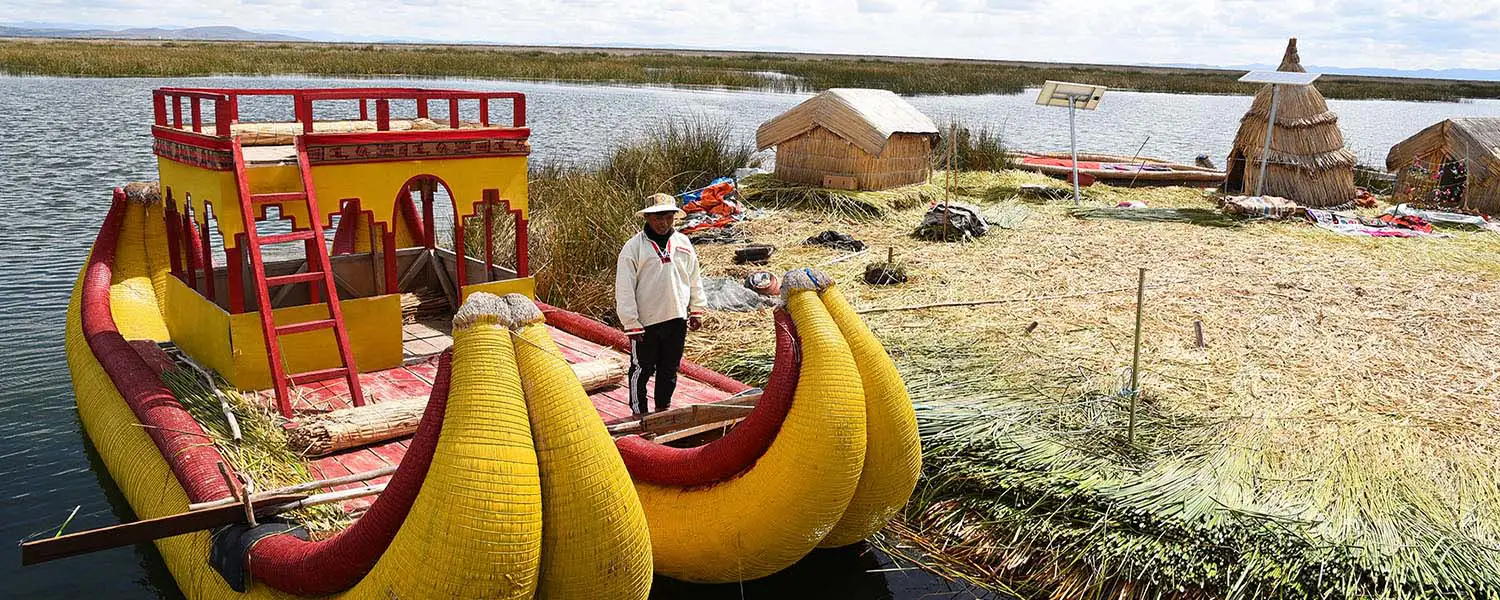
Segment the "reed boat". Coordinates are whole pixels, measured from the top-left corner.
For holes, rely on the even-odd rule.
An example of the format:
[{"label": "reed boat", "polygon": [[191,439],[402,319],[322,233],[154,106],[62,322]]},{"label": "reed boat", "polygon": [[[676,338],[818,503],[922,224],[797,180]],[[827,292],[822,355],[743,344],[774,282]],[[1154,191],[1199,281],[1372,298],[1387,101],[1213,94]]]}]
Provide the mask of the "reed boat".
[{"label": "reed boat", "polygon": [[[789,272],[775,316],[776,362],[764,390],[685,361],[672,411],[632,416],[619,378],[628,345],[620,330],[536,300],[527,257],[529,131],[523,94],[401,88],[290,89],[156,89],[153,132],[160,182],[117,189],[68,307],[66,343],[81,422],[138,520],[118,527],[153,541],[186,597],[645,598],[654,572],[695,583],[741,581],[776,573],[815,548],[854,544],[877,531],[906,503],[920,470],[921,452],[910,400],[889,356],[829,279],[814,269]],[[100,536],[87,531],[23,550],[23,558],[81,553]],[[241,121],[241,106],[290,108],[291,120]],[[289,448],[274,465],[262,436]],[[437,232],[451,227],[452,248],[439,244]],[[457,216],[445,225],[436,215],[439,204]]]},{"label": "reed boat", "polygon": [[[1119,186],[1169,186],[1214,187],[1220,186],[1225,182],[1226,172],[1194,165],[1181,164],[1153,158],[1123,156],[1104,154],[1078,154],[1077,165],[1081,184],[1086,185],[1098,182]],[[1074,163],[1070,153],[1035,153],[1023,152],[1016,156],[1019,168],[1038,172],[1071,181]]]}]

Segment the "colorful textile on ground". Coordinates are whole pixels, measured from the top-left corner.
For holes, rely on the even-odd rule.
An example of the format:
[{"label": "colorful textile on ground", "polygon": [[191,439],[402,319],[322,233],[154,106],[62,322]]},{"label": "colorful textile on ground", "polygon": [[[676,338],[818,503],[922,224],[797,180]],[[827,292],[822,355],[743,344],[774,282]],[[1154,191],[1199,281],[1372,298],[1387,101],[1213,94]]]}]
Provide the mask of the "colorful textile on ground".
[{"label": "colorful textile on ground", "polygon": [[1399,217],[1388,215],[1373,219],[1364,219],[1357,216],[1316,209],[1306,208],[1306,215],[1316,226],[1342,235],[1376,237],[1452,237],[1448,234],[1432,233],[1430,224],[1418,217],[1412,216]]},{"label": "colorful textile on ground", "polygon": [[738,200],[738,192],[734,179],[722,177],[713,181],[706,187],[691,191],[683,195],[684,204],[683,209],[688,215],[682,231],[689,234],[705,230],[728,227],[743,219],[744,211]]},{"label": "colorful textile on ground", "polygon": [[1386,211],[1388,215],[1403,216],[1414,216],[1439,226],[1452,225],[1468,226],[1500,233],[1500,221],[1491,221],[1482,216],[1448,212],[1418,209],[1408,204],[1400,204]]}]

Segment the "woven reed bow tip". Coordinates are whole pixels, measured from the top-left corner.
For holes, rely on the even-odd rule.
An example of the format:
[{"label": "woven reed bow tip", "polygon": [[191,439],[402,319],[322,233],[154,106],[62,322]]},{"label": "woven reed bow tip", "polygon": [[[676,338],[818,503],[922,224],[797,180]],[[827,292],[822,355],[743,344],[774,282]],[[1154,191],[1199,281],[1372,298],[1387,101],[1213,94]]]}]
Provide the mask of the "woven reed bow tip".
[{"label": "woven reed bow tip", "polygon": [[453,329],[464,329],[480,323],[500,325],[512,329],[518,329],[526,325],[543,321],[542,313],[530,299],[521,294],[508,294],[503,297],[484,292],[472,293],[456,313],[453,319]]},{"label": "woven reed bow tip", "polygon": [[803,290],[823,291],[833,285],[833,279],[821,270],[806,268],[789,270],[784,276],[781,283],[783,299],[787,298],[792,291]]},{"label": "woven reed bow tip", "polygon": [[154,206],[161,202],[160,185],[156,182],[132,182],[126,184],[123,188],[126,200],[133,203],[149,206]]}]

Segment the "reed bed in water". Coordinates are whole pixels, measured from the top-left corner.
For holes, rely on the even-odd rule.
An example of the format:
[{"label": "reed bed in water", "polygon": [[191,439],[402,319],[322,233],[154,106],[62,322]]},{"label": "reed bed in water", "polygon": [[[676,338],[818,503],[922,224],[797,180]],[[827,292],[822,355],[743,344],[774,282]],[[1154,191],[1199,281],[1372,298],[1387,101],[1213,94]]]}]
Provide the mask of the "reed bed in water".
[{"label": "reed bed in water", "polygon": [[[1492,433],[1500,423],[1500,327],[1490,315],[1500,296],[1500,235],[1467,232],[1445,240],[1349,239],[1299,223],[1255,222],[1232,230],[1181,223],[1075,219],[1064,203],[1026,205],[1032,214],[1017,227],[961,244],[931,244],[909,238],[922,209],[895,211],[878,220],[833,221],[790,211],[747,224],[755,241],[774,243],[773,271],[823,262],[841,253],[796,242],[831,226],[872,244],[877,255],[892,246],[912,276],[905,286],[877,287],[858,283],[863,258],[824,266],[860,309],[994,298],[1009,301],[979,306],[870,313],[864,317],[886,344],[910,385],[924,442],[926,472],[914,499],[887,538],[923,551],[926,564],[1031,598],[1341,598],[1492,597],[1500,593],[1500,493],[1492,474],[1500,463],[1500,443]],[[712,313],[703,334],[690,336],[689,357],[712,364],[732,356],[768,357],[771,346],[770,314]],[[1148,267],[1142,359],[1143,385],[1135,444],[1126,443],[1127,404],[1120,395],[1130,362],[1136,267]],[[1105,206],[1133,197],[1161,207],[1211,207],[1199,190],[1093,187],[1088,205]],[[962,186],[984,209],[1014,202],[1005,191],[1044,178],[1010,172],[960,177]],[[700,247],[710,274],[735,273],[730,248]],[[1194,323],[1202,321],[1206,348],[1197,348]]]},{"label": "reed bed in water", "polygon": [[[1257,88],[1235,81],[1243,72],[1187,69],[929,59],[857,58],[763,54],[684,55],[665,51],[630,55],[623,52],[555,52],[487,47],[301,43],[185,42],[0,41],[0,73],[78,76],[184,77],[221,74],[457,77],[716,86],[733,88],[811,91],[839,87],[876,87],[904,94],[957,94],[1018,93],[1048,80],[1087,81],[1119,89],[1181,93],[1252,94]],[[1500,97],[1500,83],[1326,75],[1317,84],[1328,98],[1371,98],[1434,101]]]}]

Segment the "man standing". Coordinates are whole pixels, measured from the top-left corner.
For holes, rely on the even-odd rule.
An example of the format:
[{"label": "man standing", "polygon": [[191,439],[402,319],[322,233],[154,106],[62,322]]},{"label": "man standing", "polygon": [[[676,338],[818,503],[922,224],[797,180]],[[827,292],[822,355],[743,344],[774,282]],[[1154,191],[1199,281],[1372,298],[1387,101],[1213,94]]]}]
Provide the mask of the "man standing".
[{"label": "man standing", "polygon": [[646,381],[655,374],[655,411],[667,410],[674,392],[687,331],[698,331],[705,306],[698,258],[688,238],[674,229],[675,218],[686,216],[671,195],[657,193],[647,199],[646,207],[637,213],[646,220],[642,231],[626,242],[618,256],[616,282],[616,309],[623,328],[630,341],[631,361],[629,370],[630,406],[635,414],[648,413]]}]

